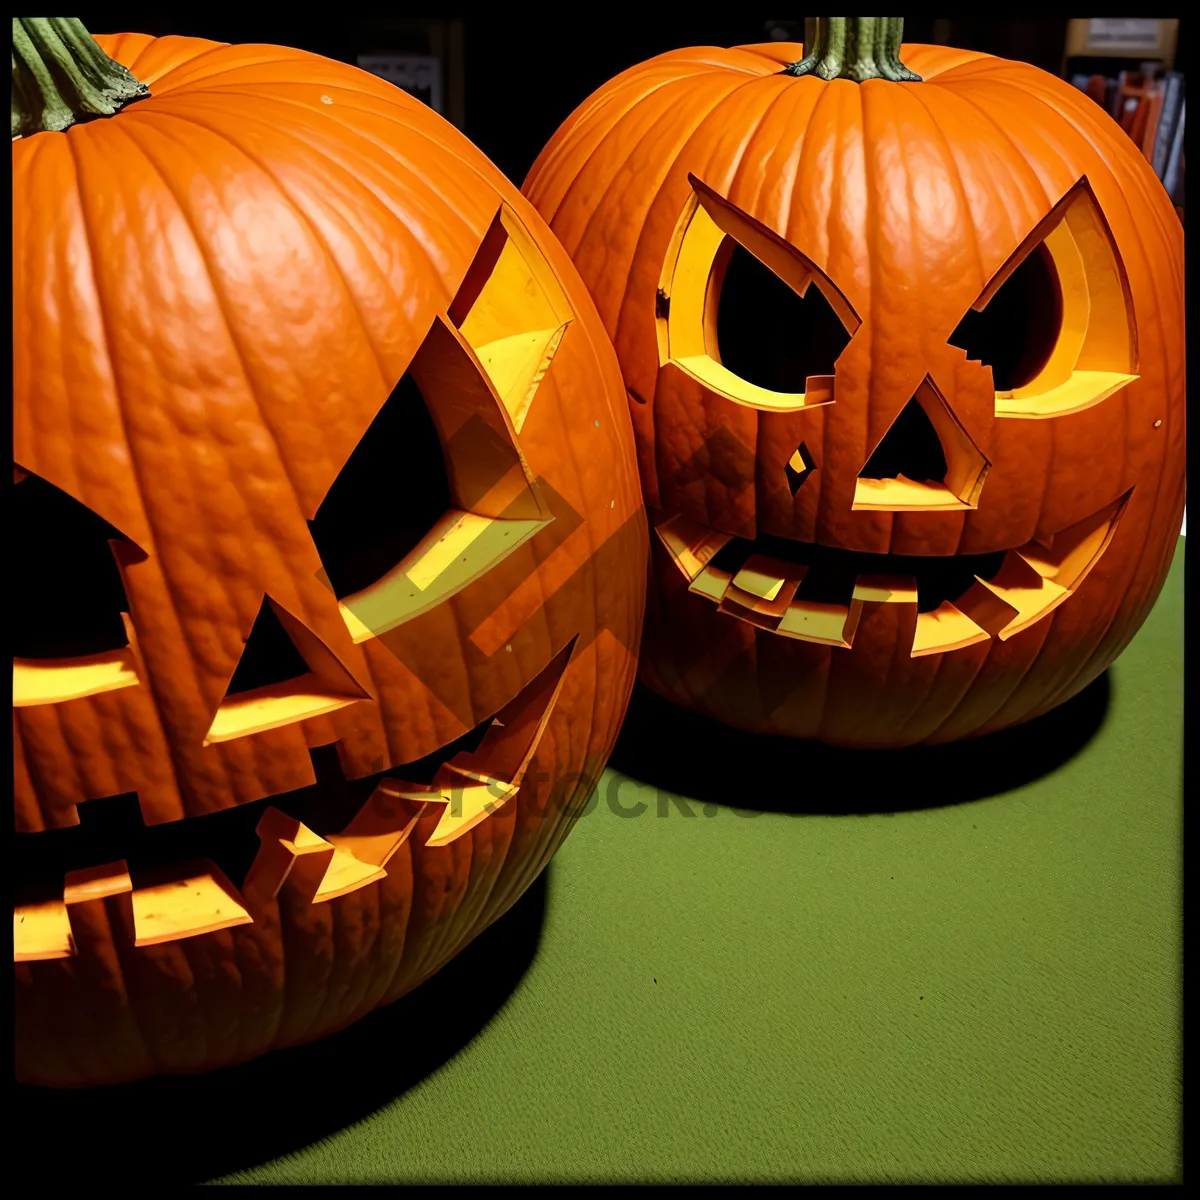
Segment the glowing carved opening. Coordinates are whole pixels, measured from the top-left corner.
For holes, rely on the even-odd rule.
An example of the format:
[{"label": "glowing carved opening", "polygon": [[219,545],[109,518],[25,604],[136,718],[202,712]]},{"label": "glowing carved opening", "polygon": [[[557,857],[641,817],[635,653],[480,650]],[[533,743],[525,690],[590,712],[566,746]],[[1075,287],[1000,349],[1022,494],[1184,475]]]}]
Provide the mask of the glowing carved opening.
[{"label": "glowing carved opening", "polygon": [[372,584],[339,599],[342,615],[355,643],[376,637],[422,613],[469,585],[549,524],[551,517],[545,512],[519,448],[514,422],[475,353],[460,331],[438,317],[408,370],[425,400],[437,432],[445,462],[450,504],[409,552]]},{"label": "glowing carved opening", "polygon": [[136,946],[141,947],[177,940],[253,922],[238,891],[212,862],[201,861],[176,868],[154,880],[139,880],[131,895],[131,900]]},{"label": "glowing carved opening", "polygon": [[203,744],[208,745],[272,729],[337,710],[368,696],[320,639],[270,597],[265,597],[240,659]]},{"label": "glowing carved opening", "polygon": [[731,237],[725,238],[714,264],[709,286],[717,301],[717,360],[736,376],[753,385],[781,394],[807,393],[809,378],[832,378],[836,361],[851,338],[819,287],[807,286],[802,295]]},{"label": "glowing carved opening", "polygon": [[430,784],[418,784],[389,778],[381,781],[366,804],[342,832],[321,837],[297,819],[269,807],[256,829],[262,844],[243,885],[245,902],[252,913],[260,911],[285,884],[309,903],[324,902],[362,888],[386,876],[386,865],[426,813],[441,809],[438,823],[425,844],[442,847],[466,833],[516,795],[553,711],[574,645],[573,640],[507,705],[490,720],[476,748],[460,751],[438,768]]},{"label": "glowing carved opening", "polygon": [[815,468],[815,461],[804,443],[801,443],[785,465],[785,475],[789,489],[794,498],[800,488]]},{"label": "glowing carved opening", "polygon": [[[671,362],[714,392],[734,402],[758,409],[790,411],[832,402],[832,373],[806,376],[803,391],[777,391],[750,381],[723,363],[721,352],[721,327],[724,322],[726,342],[744,343],[743,332],[731,312],[721,317],[722,284],[741,247],[802,300],[813,283],[842,328],[817,323],[816,337],[828,341],[821,360],[831,365],[861,322],[845,298],[818,268],[774,232],[728,203],[696,178],[689,176],[693,191],[674,232],[660,281],[657,319],[660,365]],[[764,376],[774,382],[808,368],[815,359],[806,352],[800,359]],[[743,366],[753,351],[737,349],[733,361]],[[757,273],[749,266],[745,271],[752,277]],[[821,306],[806,302],[806,309]],[[766,342],[774,340],[768,330]]]},{"label": "glowing carved opening", "polygon": [[399,795],[409,800],[445,804],[439,821],[426,844],[439,847],[457,839],[515,797],[551,718],[575,644],[574,639],[506,706],[498,712],[475,750],[457,754],[440,769],[430,785],[403,785]]},{"label": "glowing carved opening", "polygon": [[451,319],[476,355],[510,417],[515,431],[520,432],[537,388],[573,316],[560,283],[527,231],[507,205],[501,207],[450,309]]},{"label": "glowing carved opening", "polygon": [[137,685],[139,680],[127,600],[116,554],[123,549],[133,549],[117,530],[69,494],[14,464],[13,523],[15,542],[13,558],[20,585],[9,590],[13,607],[13,707],[59,703]]},{"label": "glowing carved opening", "polygon": [[860,554],[761,535],[752,542],[722,534],[678,516],[658,521],[657,537],[688,584],[688,591],[718,606],[721,612],[778,635],[841,648],[851,648],[858,625],[882,604],[899,604],[913,608],[913,657],[959,649],[997,637],[1003,641],[1036,623],[1073,594],[1108,549],[1132,492],[1043,542],[1030,542],[1015,550],[956,556],[905,556]]},{"label": "glowing carved opening", "polygon": [[892,511],[967,509],[976,507],[989,464],[931,382],[928,376],[885,434],[858,475],[852,508]]},{"label": "glowing carved opening", "polygon": [[999,573],[988,579],[978,578],[976,583],[958,602],[959,608],[992,636],[1006,640],[1043,618],[1071,596],[1098,561],[1110,543],[1131,493],[1127,493],[1111,505],[1057,534],[1044,546],[1034,542],[1006,554]]},{"label": "glowing carved opening", "polygon": [[1063,198],[998,271],[949,340],[993,368],[995,379],[997,417],[1043,418],[1080,411],[1100,402],[1136,377],[1137,346],[1128,281],[1111,232],[1085,178]]}]

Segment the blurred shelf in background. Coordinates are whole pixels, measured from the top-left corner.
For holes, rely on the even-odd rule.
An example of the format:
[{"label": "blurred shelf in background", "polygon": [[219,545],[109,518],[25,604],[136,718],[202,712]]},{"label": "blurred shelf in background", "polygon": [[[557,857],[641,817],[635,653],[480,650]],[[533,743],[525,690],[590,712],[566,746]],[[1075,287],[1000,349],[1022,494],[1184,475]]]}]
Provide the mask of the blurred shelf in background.
[{"label": "blurred shelf in background", "polygon": [[1173,69],[1180,23],[1178,19],[1116,18],[1070,19],[1067,24],[1061,74],[1068,75],[1068,60],[1080,58],[1131,59],[1139,61],[1156,60],[1163,64],[1164,69]]},{"label": "blurred shelf in background", "polygon": [[1067,24],[1062,71],[1064,77],[1108,111],[1141,150],[1154,169],[1183,221],[1184,187],[1185,80],[1178,54],[1181,24],[1180,19],[1124,18],[1071,19]]}]

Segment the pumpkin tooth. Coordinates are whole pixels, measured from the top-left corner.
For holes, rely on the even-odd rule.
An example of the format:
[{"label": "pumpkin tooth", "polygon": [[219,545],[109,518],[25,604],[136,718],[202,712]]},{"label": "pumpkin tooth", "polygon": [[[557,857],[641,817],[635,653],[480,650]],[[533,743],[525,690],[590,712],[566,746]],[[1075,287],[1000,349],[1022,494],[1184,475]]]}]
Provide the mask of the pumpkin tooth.
[{"label": "pumpkin tooth", "polygon": [[256,912],[274,899],[285,884],[310,903],[324,902],[357,890],[386,876],[386,864],[411,833],[424,807],[414,803],[396,780],[382,780],[363,807],[342,833],[321,837],[299,821],[274,808],[268,808],[257,828],[262,844],[246,878],[243,890],[249,907]]},{"label": "pumpkin tooth", "polygon": [[146,886],[134,887],[131,896],[135,946],[142,947],[178,940],[253,922],[253,918],[243,903],[241,896],[215,864],[208,861],[201,861],[173,870],[171,876]]},{"label": "pumpkin tooth", "polygon": [[1107,549],[1132,493],[1131,489],[1114,502],[1079,522],[1060,531],[1045,541],[1032,540],[1015,552],[1042,576],[1069,590],[1075,590]]},{"label": "pumpkin tooth", "polygon": [[728,571],[715,566],[710,563],[702,568],[698,575],[692,581],[689,587],[689,591],[706,597],[720,604],[732,581],[732,574]]},{"label": "pumpkin tooth", "polygon": [[61,895],[14,907],[14,962],[46,961],[76,956],[80,942],[85,944],[98,937],[119,936],[126,931],[132,933],[133,917],[130,899],[132,884],[126,864],[119,861],[66,874]]},{"label": "pumpkin tooth", "polygon": [[131,935],[135,946],[144,947],[252,922],[237,890],[211,861],[201,860],[175,868],[169,875],[135,886],[124,861],[67,874],[62,897],[17,907],[14,912],[14,961],[36,961],[75,956],[79,940],[87,941],[89,928],[99,931],[108,928],[114,937]]},{"label": "pumpkin tooth", "polygon": [[732,535],[722,534],[690,519],[676,515],[656,525],[655,532],[677,566],[690,582],[696,580],[715,554],[732,540]]},{"label": "pumpkin tooth", "polygon": [[463,835],[511,799],[519,789],[519,783],[508,783],[494,778],[471,775],[448,764],[438,774],[433,784],[425,788],[412,788],[399,794],[407,801],[444,805],[438,824],[425,843],[428,847],[441,847]]},{"label": "pumpkin tooth", "polygon": [[435,848],[458,838],[515,796],[538,746],[560,694],[567,664],[574,650],[574,639],[499,713],[475,751],[459,753],[441,767],[431,786],[414,788],[405,784],[397,795],[411,802],[444,803],[439,822],[425,844]]},{"label": "pumpkin tooth", "polygon": [[989,640],[990,633],[952,603],[946,600],[935,609],[927,612],[918,612],[911,655],[915,657],[961,649],[971,645]]},{"label": "pumpkin tooth", "polygon": [[27,904],[19,904],[14,909],[14,962],[50,960],[74,956],[76,951],[65,900],[61,897]]},{"label": "pumpkin tooth", "polygon": [[862,612],[862,601],[854,598],[847,604],[829,603],[799,598],[793,600],[782,617],[776,631],[781,635],[809,642],[850,649]]},{"label": "pumpkin tooth", "polygon": [[959,602],[960,607],[995,636],[1005,641],[1047,615],[1070,596],[1100,559],[1110,543],[1131,493],[1127,492],[1109,505],[1052,536],[1047,543],[1034,540],[1006,554],[999,572],[989,580],[977,576],[977,582]]},{"label": "pumpkin tooth", "polygon": [[881,603],[916,604],[918,600],[917,586],[914,578],[901,576],[874,574],[860,574],[856,578],[852,597],[865,603],[876,604]]},{"label": "pumpkin tooth", "polygon": [[807,567],[752,553],[732,579],[719,602],[720,611],[766,629],[775,630],[794,597],[807,571]]}]

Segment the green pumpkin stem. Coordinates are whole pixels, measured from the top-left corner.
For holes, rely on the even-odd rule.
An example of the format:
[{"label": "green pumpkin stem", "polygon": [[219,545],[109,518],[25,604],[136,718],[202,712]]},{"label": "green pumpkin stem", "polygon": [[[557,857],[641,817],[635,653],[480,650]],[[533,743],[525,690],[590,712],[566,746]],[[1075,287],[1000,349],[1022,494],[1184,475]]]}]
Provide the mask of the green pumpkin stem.
[{"label": "green pumpkin stem", "polygon": [[899,57],[903,30],[903,18],[816,18],[816,35],[804,58],[783,68],[783,74],[795,76],[814,75],[824,80],[843,78],[861,83],[870,79],[884,79],[897,82],[920,82],[920,77],[904,66]]},{"label": "green pumpkin stem", "polygon": [[136,80],[129,70],[106,55],[78,18],[13,18],[12,68],[12,137],[16,138],[44,131],[62,131],[75,123],[92,117],[112,115],[128,102],[150,95],[148,87]]}]

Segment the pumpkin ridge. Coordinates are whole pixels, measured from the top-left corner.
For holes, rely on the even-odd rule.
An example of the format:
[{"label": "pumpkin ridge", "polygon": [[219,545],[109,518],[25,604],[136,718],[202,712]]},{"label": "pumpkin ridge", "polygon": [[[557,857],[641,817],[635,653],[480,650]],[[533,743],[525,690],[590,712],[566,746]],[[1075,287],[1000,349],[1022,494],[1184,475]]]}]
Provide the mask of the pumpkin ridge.
[{"label": "pumpkin ridge", "polygon": [[[629,289],[634,275],[630,271],[625,273],[619,302],[614,305],[611,326],[608,318],[604,318],[606,328],[615,341],[619,340],[624,316],[629,299]],[[601,202],[596,203],[569,252],[573,254],[583,245],[601,208]],[[670,167],[662,174],[644,206],[647,218],[659,201],[670,174]],[[707,114],[700,114],[674,142],[684,148],[704,123]],[[662,134],[657,120],[650,123],[642,133],[626,160],[630,160],[651,134]],[[622,171],[619,166],[603,192],[603,197],[607,196],[616,183]]]},{"label": "pumpkin ridge", "polygon": [[[168,94],[181,85],[176,82],[172,85],[170,76],[174,73],[204,57],[225,48],[228,43],[210,42],[199,53],[168,67],[149,77],[146,83],[167,83],[168,91],[160,94]],[[162,39],[149,38],[139,49],[135,61],[142,59],[149,51],[161,48]],[[110,52],[108,42],[110,37],[146,36],[142,35],[99,35],[96,40],[106,52]],[[187,42],[208,42],[207,39],[183,38]],[[118,47],[113,46],[113,50],[118,51],[111,56],[121,61]],[[133,69],[132,64],[127,63],[128,69]]]},{"label": "pumpkin ridge", "polygon": [[[794,204],[798,180],[807,180],[812,174],[811,161],[822,141],[829,138],[831,130],[837,130],[839,117],[837,113],[828,114],[824,111],[837,96],[833,89],[813,84],[797,86],[791,90],[798,99],[804,92],[812,94],[813,99],[800,139],[800,148],[795,171],[788,183],[788,189],[782,210],[784,217],[781,232],[785,239],[792,240],[794,225],[799,226],[803,209]],[[830,225],[839,206],[832,200],[826,213],[825,225],[820,231],[820,244],[808,243],[828,273],[830,249],[832,242]],[[841,172],[835,169],[832,173],[831,193],[836,195],[841,185]],[[843,138],[833,137],[834,153],[840,156],[845,148]]]},{"label": "pumpkin ridge", "polygon": [[[945,152],[943,160],[947,165],[947,172],[957,194],[960,210],[969,222],[971,231],[969,241],[974,251],[982,288],[986,286],[989,279],[980,248],[980,232],[971,206],[961,161],[955,153],[949,138],[942,126],[939,116],[931,107],[922,89],[905,89],[905,96],[911,96],[926,113],[931,129]],[[947,336],[953,333],[952,327]]]},{"label": "pumpkin ridge", "polygon": [[[413,237],[402,218],[402,213],[391,206],[387,199],[348,166],[329,156],[319,147],[292,134],[292,139],[306,150],[323,158],[342,172],[350,185],[363,188],[395,227],[399,236],[424,258],[431,272],[444,279],[447,265],[434,259],[431,249],[420,240]],[[415,164],[406,159],[394,158],[394,162],[404,170],[411,172],[412,178],[420,182],[441,205],[451,206],[451,198],[438,192],[435,181],[417,169]],[[173,114],[215,133],[256,164],[271,178],[276,178],[273,172],[239,143],[195,118],[184,114]],[[380,350],[356,300],[355,304],[363,330],[380,366],[381,380],[384,386],[390,373],[386,370]],[[385,149],[361,131],[338,121],[340,129],[358,136],[368,145],[379,150]],[[444,304],[448,305],[460,286],[471,261],[468,257],[468,262],[452,287],[446,289]],[[312,220],[294,205],[285,187],[279,182],[280,192],[300,219],[312,227]],[[317,235],[314,225],[314,236],[318,237],[337,275],[342,278],[345,274],[324,243],[324,238]],[[309,108],[280,96],[271,96],[289,107]],[[427,206],[423,206],[422,215],[427,223],[437,217]],[[378,170],[381,165],[363,154],[360,161]],[[413,326],[414,339],[419,345],[423,332]],[[346,228],[352,230],[356,238],[362,239],[357,229],[346,221]],[[259,121],[262,125],[272,128],[267,121]],[[348,294],[354,296],[347,281]]]},{"label": "pumpkin ridge", "polygon": [[[342,280],[348,298],[362,328],[365,342],[370,346],[378,366],[380,388],[387,389],[389,375],[380,350],[362,310],[362,306],[325,236],[307,212],[301,207],[277,173],[256,154],[234,139],[224,130],[217,129],[188,113],[170,113],[172,117],[195,125],[220,138],[249,161],[267,178],[273,182],[285,203],[308,229],[314,241],[320,248],[336,277]],[[362,250],[368,249],[357,228],[343,218],[343,226]],[[318,148],[306,143],[305,148],[334,165],[344,168]],[[285,129],[274,127],[275,134],[299,143],[297,138]],[[255,120],[254,115],[239,114],[239,120]],[[346,172],[350,182],[359,182]],[[436,264],[429,260],[430,267],[436,269]],[[376,277],[383,278],[379,272]]]},{"label": "pumpkin ridge", "polygon": [[[700,79],[706,79],[710,76],[724,79],[725,71],[708,71],[697,75],[683,74],[660,80],[633,98],[625,98],[623,112],[605,129],[601,128],[599,139],[589,151],[589,157],[597,154],[616,128],[637,106],[663,90],[677,84],[682,92]],[[576,145],[570,142],[570,134],[577,134],[578,143],[586,143],[590,125],[609,104],[596,104],[562,142],[551,142],[546,144],[546,168],[538,171],[538,180],[546,185],[556,182],[552,173],[569,151],[573,157],[578,151]],[[573,178],[553,206],[556,213],[563,204],[578,180]],[[607,100],[616,104],[621,92],[614,90],[607,94]],[[526,178],[533,179],[541,158],[540,154]],[[696,114],[697,122],[703,120],[703,114]],[[531,203],[535,197],[529,196]]]},{"label": "pumpkin ridge", "polygon": [[[1027,679],[1033,674],[1050,639],[1050,635],[1055,626],[1055,619],[1061,614],[1061,606],[1035,624],[1041,630],[1039,643],[1015,681],[1005,693],[1002,701],[979,726],[980,735],[992,731],[993,723],[998,721],[1005,725],[1014,724],[1011,720],[1003,722],[1003,714],[1018,697],[1022,690]],[[1021,710],[1032,716],[1037,707],[1031,711],[1027,704]]]},{"label": "pumpkin ridge", "polygon": [[[258,393],[247,374],[244,355],[231,325],[231,318],[211,271],[211,261],[189,214],[154,160],[132,135],[130,129],[124,129],[124,137],[138,150],[172,197],[191,233],[200,257],[208,266],[208,275],[213,297],[223,318],[233,351],[241,364],[247,395],[258,409],[264,430],[271,436],[285,478],[289,479],[289,489],[296,500],[299,518],[303,519],[294,482],[280,448],[277,436],[263,411]],[[183,620],[176,604],[174,590],[167,587],[166,593],[172,612],[174,634],[188,649],[187,658],[193,672],[193,688],[197,695],[204,696],[202,663],[207,660],[203,650],[194,640],[189,622]],[[180,763],[173,739],[168,735],[166,739],[177,781],[177,786],[186,811],[191,799],[180,776]],[[151,671],[153,706],[165,733],[166,725],[162,715],[165,699],[157,685],[158,673]],[[233,763],[213,760],[214,770],[227,775],[233,768]],[[122,389],[116,388],[123,419],[126,400]],[[130,461],[134,463],[136,478],[138,457],[135,449],[129,445]],[[143,497],[147,520],[154,524]],[[233,603],[227,595],[224,600],[228,607]],[[103,315],[103,304],[96,309]],[[165,568],[160,564],[159,569],[165,572]],[[249,630],[242,630],[243,637]]]},{"label": "pumpkin ridge", "polygon": [[[600,201],[593,202],[592,208],[570,251],[573,256],[584,244],[602,210],[602,199],[607,197],[620,179],[629,156],[623,153],[614,165],[613,173],[604,187]],[[701,113],[687,135],[680,138],[680,144],[685,150],[690,141],[698,135],[704,124],[711,116],[715,108],[747,82],[755,82],[756,80],[735,82],[709,107]],[[593,150],[593,155],[602,153],[606,142],[619,139],[619,133],[623,132],[619,123],[609,129],[600,143]],[[653,120],[639,133],[632,149],[633,154],[646,138],[657,131],[658,120]],[[619,121],[624,121],[629,114],[633,113],[635,106],[631,106]],[[570,199],[574,182],[563,198],[564,203]],[[664,182],[669,172],[664,173]]]},{"label": "pumpkin ridge", "polygon": [[[867,148],[867,107],[869,94],[860,87],[856,93],[859,112],[857,128],[860,132],[858,147],[862,156],[862,170],[865,187],[862,223],[868,259],[868,309],[862,315],[863,326],[857,336],[871,338],[865,351],[873,365],[876,353],[873,331],[878,321],[879,298],[883,290],[878,268],[884,256],[879,252],[880,224],[876,217],[878,187],[875,178],[875,158]],[[868,400],[861,419],[862,434],[858,444],[860,462],[866,462],[871,449],[871,394],[868,386]],[[818,525],[834,520],[833,499],[826,489],[822,489],[817,516]],[[888,547],[895,547],[895,514],[885,513]],[[840,156],[834,182],[840,201],[842,181],[846,175]],[[831,202],[829,208],[830,220],[842,210]],[[823,448],[827,449],[828,430],[823,430]],[[911,205],[911,187],[907,187],[908,197]],[[908,175],[906,165],[904,169],[906,182]]]},{"label": "pumpkin ridge", "polygon": [[[536,171],[539,182],[549,183],[553,180],[552,173],[568,150],[576,153],[576,148],[570,141],[571,135],[578,134],[580,140],[585,138],[588,130],[587,123],[620,98],[620,89],[612,87],[593,97],[578,107],[588,109],[577,125],[567,130],[561,141],[554,137],[537,156],[526,178],[533,178]],[[684,84],[697,77],[689,75],[678,75],[656,82],[626,104],[626,108],[619,121],[631,110],[650,96],[674,83]],[[564,198],[560,196],[552,211],[557,211]],[[713,71],[705,74],[722,75],[721,71]],[[536,198],[532,194],[528,199],[536,203]]]},{"label": "pumpkin ridge", "polygon": [[230,311],[219,274],[215,269],[210,249],[196,224],[192,213],[157,159],[140,140],[134,137],[131,130],[125,129],[123,134],[135,147],[162,183],[189,231],[197,254],[205,266],[207,279],[216,306],[222,317],[231,348],[239,364],[247,394],[257,410],[264,430],[269,434],[274,445],[275,453],[296,504],[299,517],[304,521],[304,513],[300,498],[300,490],[283,450],[275,424],[264,408],[241,338],[236,330],[237,323]]},{"label": "pumpkin ridge", "polygon": [[[333,119],[335,123],[344,132],[360,139],[367,145],[384,154],[422,184],[439,203],[450,204],[452,199],[437,190],[436,181],[423,173],[413,161],[397,156],[393,150],[381,144],[362,130]],[[402,224],[399,212],[389,204],[386,198],[367,185],[350,167],[292,134],[292,137],[306,149],[324,156],[329,162],[337,166],[351,181],[365,188],[390,216]],[[248,155],[240,143],[234,142],[225,131],[202,122],[193,114],[169,112],[160,107],[155,110],[155,115],[167,115],[190,121],[224,139],[230,145]],[[317,111],[311,106],[290,99],[277,91],[268,98],[274,102],[312,114]],[[239,95],[260,105],[266,97],[254,93],[222,89],[220,96]],[[360,161],[378,170],[382,164],[368,156],[359,154]],[[385,114],[343,105],[366,115],[383,117]],[[198,91],[190,94],[189,98],[197,96],[216,97],[217,93]],[[432,260],[427,249],[422,246],[422,251],[440,274],[441,267]],[[450,153],[450,149],[440,142],[433,141],[440,151]],[[407,132],[418,132],[405,122],[401,125]],[[261,119],[259,123],[275,129]],[[429,214],[428,220],[434,218],[437,214]],[[238,115],[244,119],[245,112]]]},{"label": "pumpkin ridge", "polygon": [[[731,194],[737,189],[743,178],[749,156],[749,150],[763,133],[764,126],[774,117],[776,110],[788,96],[791,89],[784,84],[767,103],[758,114],[748,132],[748,136],[740,154],[727,190]],[[762,178],[761,174],[758,181],[761,195]],[[769,76],[765,78],[775,79],[779,76]]]},{"label": "pumpkin ridge", "polygon": [[[114,401],[114,411],[121,430],[143,521],[150,534],[151,545],[141,548],[148,554],[153,554],[157,539],[152,507],[148,504],[144,481],[140,470],[138,457],[130,437],[125,391],[119,380],[110,325],[103,300],[100,276],[95,263],[95,237],[94,222],[89,216],[88,194],[82,185],[83,176],[76,139],[66,138],[65,142],[74,173],[75,187],[88,255],[88,273],[95,302],[91,307],[101,328]],[[187,797],[180,760],[162,715],[162,697],[153,677],[143,681],[148,690],[155,721],[167,746],[175,793],[182,809],[187,810]],[[179,615],[172,592],[169,599],[175,626],[187,643],[186,627]],[[200,681],[193,647],[189,644],[188,661],[192,668],[193,686],[200,687]],[[76,795],[86,791],[78,779]],[[55,716],[61,726],[61,713],[55,708]]]}]

